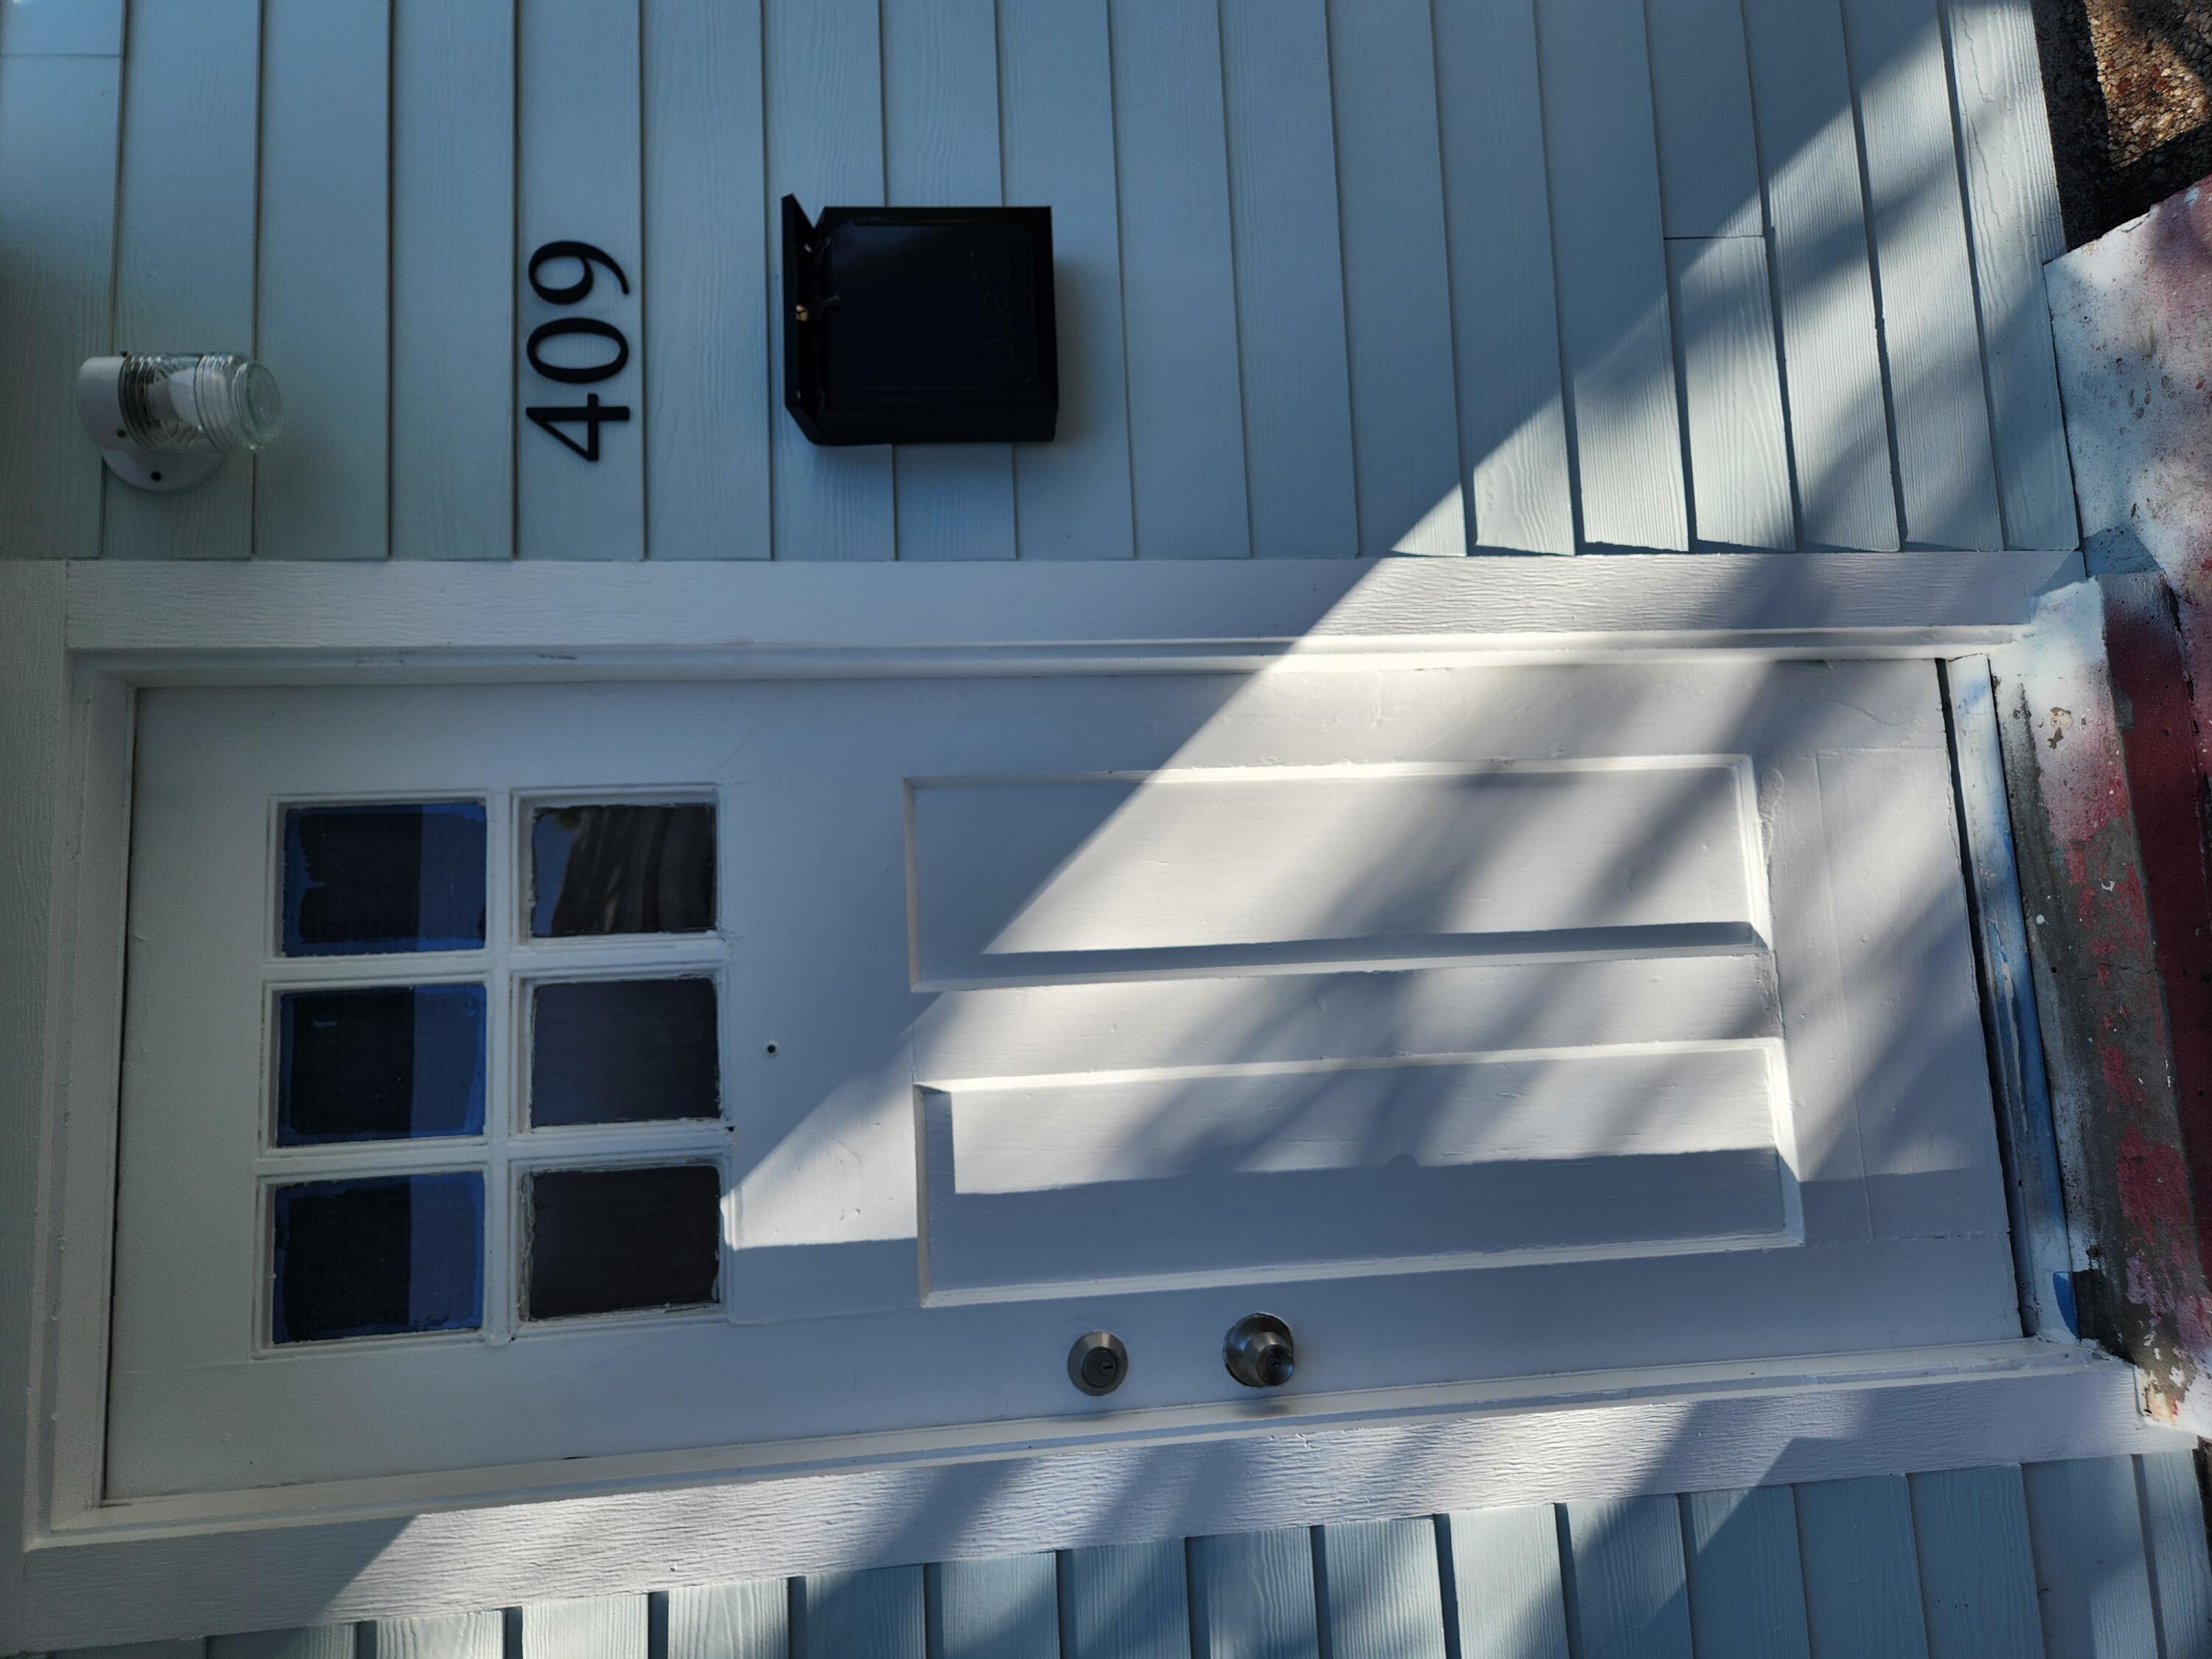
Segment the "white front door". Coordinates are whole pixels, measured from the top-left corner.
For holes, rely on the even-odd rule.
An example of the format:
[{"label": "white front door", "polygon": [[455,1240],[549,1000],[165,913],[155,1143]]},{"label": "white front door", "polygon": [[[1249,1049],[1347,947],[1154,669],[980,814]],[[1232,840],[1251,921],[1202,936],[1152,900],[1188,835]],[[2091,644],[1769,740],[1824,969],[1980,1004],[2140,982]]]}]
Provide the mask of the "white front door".
[{"label": "white front door", "polygon": [[[1999,1339],[2019,1334],[1936,672],[1928,662],[1819,665],[1687,659],[1601,665],[919,679],[149,690],[139,707],[109,1459],[118,1497],[955,1425],[1181,1410],[1191,1422],[1399,1384]],[[1297,1370],[1279,1392],[1244,1389],[1223,1367],[1224,1329],[1262,1310],[1292,1328]],[[1126,1345],[1127,1381],[1095,1399],[1070,1382],[1070,1343],[1097,1328]]]}]

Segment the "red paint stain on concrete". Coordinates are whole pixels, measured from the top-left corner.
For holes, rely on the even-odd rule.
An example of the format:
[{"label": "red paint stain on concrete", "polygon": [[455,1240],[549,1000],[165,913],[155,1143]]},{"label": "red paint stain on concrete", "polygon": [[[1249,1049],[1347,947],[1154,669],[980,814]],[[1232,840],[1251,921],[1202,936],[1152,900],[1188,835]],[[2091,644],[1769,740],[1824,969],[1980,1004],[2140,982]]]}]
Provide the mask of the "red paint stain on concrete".
[{"label": "red paint stain on concrete", "polygon": [[[2115,693],[2130,712],[2121,738],[2141,857],[2142,897],[2134,906],[2151,934],[2133,956],[2149,955],[2158,983],[2141,994],[2154,1004],[2162,1000],[2177,1113],[2194,1189],[2212,1200],[2212,869],[2207,869],[2204,778],[2199,769],[2200,732],[2191,696],[2191,681],[2176,612],[2160,577],[2147,574],[2107,578],[2103,585],[2107,652]],[[2212,1273],[2212,1203],[2208,1203],[2194,1230],[2209,1273]]]},{"label": "red paint stain on concrete", "polygon": [[[2053,1023],[2084,1086],[2067,1097],[2081,1150],[2083,1216],[2097,1247],[2092,1327],[2142,1370],[2146,1401],[2162,1416],[2195,1415],[2212,1401],[2191,1400],[2212,1364],[2212,1286],[2192,1189],[2212,1191],[2212,1162],[2203,1170],[2178,1106],[2167,1009],[2158,977],[2159,943],[2130,791],[2128,738],[2103,660],[2110,623],[2099,588],[2085,589],[2050,647],[2052,672],[2036,677],[2043,694],[2016,705],[2031,738],[2045,841],[2040,859],[2050,884],[2039,901],[2053,925],[2038,933],[2053,971],[2066,987]],[[2070,650],[2058,642],[2070,628],[2082,649]],[[2154,574],[2129,579],[2158,591]]]},{"label": "red paint stain on concrete", "polygon": [[2122,1133],[2118,1148],[2116,1174],[2124,1210],[2132,1220],[2157,1233],[2185,1235],[2193,1231],[2195,1222],[2188,1168],[2179,1149],[2147,1139],[2139,1127],[2131,1124]]},{"label": "red paint stain on concrete", "polygon": [[[2042,700],[2073,702],[2074,726],[2037,750],[2055,890],[2044,901],[2075,924],[2062,949],[2087,1006],[2071,1036],[2075,1054],[2095,1084],[2075,1109],[2112,1184],[2094,1230],[2109,1258],[2124,1266],[2124,1300],[2156,1316],[2149,1328],[2122,1311],[2130,1352],[2169,1399],[2183,1395],[2212,1357],[2205,1301],[2212,1288],[2212,823],[2205,781],[2212,776],[2212,179],[2053,264],[2047,271],[2082,529],[2103,592],[2105,645],[2115,698],[2079,674]],[[2188,1194],[2204,1197],[2201,1218]]]}]

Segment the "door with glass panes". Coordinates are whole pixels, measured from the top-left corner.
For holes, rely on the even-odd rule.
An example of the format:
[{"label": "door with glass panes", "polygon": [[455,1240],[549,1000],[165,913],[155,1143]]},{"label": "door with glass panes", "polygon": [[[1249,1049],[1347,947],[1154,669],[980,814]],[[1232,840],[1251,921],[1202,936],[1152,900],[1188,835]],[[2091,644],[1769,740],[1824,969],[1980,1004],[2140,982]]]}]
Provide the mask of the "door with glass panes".
[{"label": "door with glass panes", "polygon": [[[1317,1406],[1335,1395],[1445,1382],[2006,1338],[2018,1334],[1941,703],[1930,664],[1710,660],[1324,672],[150,690],[138,713],[108,1462],[118,1497],[830,1438],[865,1458],[872,1436],[954,1425],[1048,1437],[1073,1425],[1190,1424]],[[1222,1334],[1256,1310],[1296,1334],[1288,1408],[1226,1374]],[[1072,1384],[1070,1345],[1098,1328],[1128,1356],[1126,1379],[1095,1397]]]}]

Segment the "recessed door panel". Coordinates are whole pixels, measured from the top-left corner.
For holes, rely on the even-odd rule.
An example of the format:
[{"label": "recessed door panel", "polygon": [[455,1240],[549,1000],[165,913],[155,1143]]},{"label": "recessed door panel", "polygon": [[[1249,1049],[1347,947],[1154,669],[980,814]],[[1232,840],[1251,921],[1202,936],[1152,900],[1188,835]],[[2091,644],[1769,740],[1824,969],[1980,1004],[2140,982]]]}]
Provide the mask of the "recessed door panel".
[{"label": "recessed door panel", "polygon": [[918,781],[911,785],[915,950],[919,981],[933,988],[1247,967],[1600,951],[1641,954],[1754,945],[1765,910],[1750,818],[1755,804],[1741,757],[1445,767],[1168,769],[1141,775]]},{"label": "recessed door panel", "polygon": [[1065,1296],[1073,1288],[1127,1289],[1258,1282],[1297,1274],[1352,1275],[1797,1242],[1796,1177],[1778,1143],[1789,1115],[1778,1042],[1495,1053],[1386,1062],[1321,1061],[923,1088],[924,1260],[931,1302]]}]

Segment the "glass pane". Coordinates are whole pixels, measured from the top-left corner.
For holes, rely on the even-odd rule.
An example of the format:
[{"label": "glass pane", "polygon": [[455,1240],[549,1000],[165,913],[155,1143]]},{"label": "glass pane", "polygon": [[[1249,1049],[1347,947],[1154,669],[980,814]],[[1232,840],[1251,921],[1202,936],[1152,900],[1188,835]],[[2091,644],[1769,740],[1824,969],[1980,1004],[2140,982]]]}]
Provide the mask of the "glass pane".
[{"label": "glass pane", "polygon": [[410,952],[477,948],[485,938],[485,808],[478,802],[290,807],[284,814],[283,950],[288,956]]},{"label": "glass pane", "polygon": [[709,803],[653,804],[577,804],[536,811],[532,825],[532,883],[531,933],[537,937],[704,932],[714,926],[714,809]]},{"label": "glass pane", "polygon": [[712,1118],[720,1114],[715,986],[709,979],[692,977],[618,981],[547,982],[533,987],[530,1114],[533,1125],[545,1127]]},{"label": "glass pane", "polygon": [[712,1303],[717,1299],[720,1259],[720,1171],[708,1164],[670,1167],[538,1170],[528,1176],[525,1316],[534,1320]]},{"label": "glass pane", "polygon": [[480,984],[300,991],[279,996],[276,1144],[294,1146],[362,1140],[465,1135],[481,1133],[484,1120],[486,995]]},{"label": "glass pane", "polygon": [[302,1183],[277,1188],[274,1194],[272,1340],[282,1344],[396,1333],[477,1328],[482,1324],[483,1177],[474,1171]]}]

